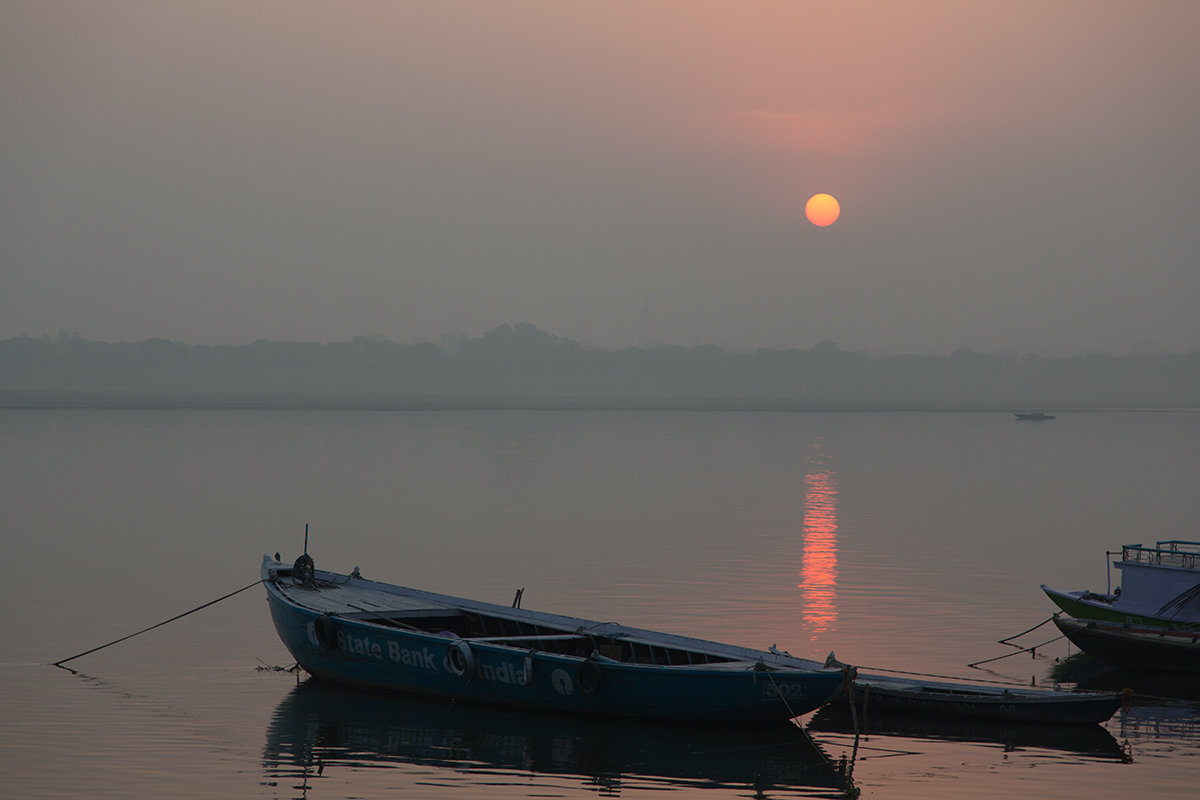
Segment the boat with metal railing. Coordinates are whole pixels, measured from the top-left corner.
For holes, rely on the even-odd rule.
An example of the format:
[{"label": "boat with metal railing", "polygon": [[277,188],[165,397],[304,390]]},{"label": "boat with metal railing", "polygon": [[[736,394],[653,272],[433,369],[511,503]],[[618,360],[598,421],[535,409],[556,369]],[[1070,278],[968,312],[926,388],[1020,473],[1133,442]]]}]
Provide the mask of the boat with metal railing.
[{"label": "boat with metal railing", "polygon": [[1042,585],[1042,589],[1054,603],[1073,617],[1085,620],[1108,621],[1140,626],[1167,627],[1200,623],[1200,542],[1183,540],[1161,540],[1152,547],[1138,543],[1122,546],[1119,559],[1110,563],[1121,572],[1120,586],[1112,589],[1110,572],[1107,592],[1101,593],[1088,590],[1066,591]]}]

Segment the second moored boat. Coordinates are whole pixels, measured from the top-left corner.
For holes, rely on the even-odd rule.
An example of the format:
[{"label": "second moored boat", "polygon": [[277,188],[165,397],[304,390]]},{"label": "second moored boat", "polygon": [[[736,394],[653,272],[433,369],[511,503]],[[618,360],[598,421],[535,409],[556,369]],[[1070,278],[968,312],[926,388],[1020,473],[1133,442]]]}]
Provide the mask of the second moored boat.
[{"label": "second moored boat", "polygon": [[1139,544],[1122,546],[1120,560],[1111,562],[1121,573],[1120,587],[1103,593],[1081,590],[1070,591],[1052,588],[1043,584],[1041,588],[1056,605],[1077,619],[1125,623],[1139,626],[1162,627],[1200,623],[1200,542],[1180,540],[1162,540],[1152,547]]}]

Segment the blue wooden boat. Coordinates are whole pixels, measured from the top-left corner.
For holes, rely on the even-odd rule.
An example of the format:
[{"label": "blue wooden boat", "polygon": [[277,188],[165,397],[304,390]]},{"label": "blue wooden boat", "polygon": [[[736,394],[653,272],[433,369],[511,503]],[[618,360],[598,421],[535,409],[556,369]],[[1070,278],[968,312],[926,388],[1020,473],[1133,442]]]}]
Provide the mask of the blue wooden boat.
[{"label": "blue wooden boat", "polygon": [[667,720],[757,721],[790,719],[821,707],[852,678],[847,670],[768,652],[600,622],[480,602],[367,580],[355,569],[349,576],[316,569],[306,553],[290,565],[265,555],[261,568],[275,629],[298,663],[313,676],[335,682],[472,703],[616,717]]}]

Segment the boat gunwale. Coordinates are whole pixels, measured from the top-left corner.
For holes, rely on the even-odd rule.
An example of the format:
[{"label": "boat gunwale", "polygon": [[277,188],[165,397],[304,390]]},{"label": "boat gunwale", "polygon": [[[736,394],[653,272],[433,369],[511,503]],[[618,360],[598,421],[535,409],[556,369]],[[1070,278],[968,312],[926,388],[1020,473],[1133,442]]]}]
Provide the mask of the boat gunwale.
[{"label": "boat gunwale", "polygon": [[[1055,621],[1061,630],[1064,625],[1074,630],[1089,630],[1103,634],[1138,640],[1142,639],[1187,645],[1197,644],[1200,639],[1200,623],[1185,623],[1175,628],[1144,625],[1126,625],[1122,623],[1105,620],[1094,620],[1069,617]],[[1189,638],[1189,642],[1181,641]]]},{"label": "boat gunwale", "polygon": [[930,698],[979,698],[1019,703],[1043,703],[1048,700],[1079,703],[1107,700],[1121,697],[1119,692],[1053,688],[1039,688],[962,685],[924,681],[917,685],[910,684],[905,681],[871,674],[860,674],[855,686],[870,687],[870,692],[881,691],[903,693],[907,696],[917,696],[916,692],[927,692]]},{"label": "boat gunwale", "polygon": [[1085,590],[1062,590],[1042,584],[1040,588],[1059,609],[1074,618],[1102,622],[1129,623],[1135,626],[1154,628],[1200,624],[1200,620],[1192,618],[1178,619],[1174,616],[1163,616],[1163,606],[1156,607],[1149,605],[1140,608],[1133,605],[1134,601],[1116,594],[1101,594]]},{"label": "boat gunwale", "polygon": [[[348,576],[323,570],[314,570],[317,591],[342,588],[349,580],[363,581],[372,590],[433,603],[432,608],[343,612],[331,611],[316,603],[304,603],[287,589],[311,590],[297,584],[289,586],[281,581],[290,576],[291,566],[265,558],[263,570],[265,584],[284,602],[318,616],[326,614],[344,622],[421,638],[438,644],[459,641],[494,652],[537,653],[539,657],[560,658],[575,665],[591,658],[612,667],[681,670],[690,675],[706,669],[719,672],[764,670],[828,675],[844,673],[842,668],[833,669],[821,663],[777,653],[626,626],[615,622],[603,622],[532,610],[520,609]],[[418,614],[422,611],[437,612],[445,616],[466,613],[483,614],[514,622],[530,623],[562,629],[563,635],[583,639],[605,639],[652,648],[668,648],[719,659],[710,663],[668,664],[616,660],[599,654],[578,655],[518,646],[516,640],[530,640],[537,637],[513,637],[513,643],[496,642],[488,635],[450,637],[415,627],[390,625],[370,618],[389,619],[388,615]]]}]

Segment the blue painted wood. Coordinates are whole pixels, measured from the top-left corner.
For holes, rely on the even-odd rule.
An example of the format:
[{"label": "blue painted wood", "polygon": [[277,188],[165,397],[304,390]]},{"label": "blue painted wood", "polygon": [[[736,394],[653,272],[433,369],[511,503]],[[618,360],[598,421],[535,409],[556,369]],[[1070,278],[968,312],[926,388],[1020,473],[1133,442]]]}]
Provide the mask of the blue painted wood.
[{"label": "blue painted wood", "polygon": [[[317,571],[318,587],[306,588],[292,583],[289,566],[265,558],[263,572],[272,618],[281,640],[303,668],[318,678],[386,690],[441,697],[458,701],[607,716],[680,720],[782,720],[817,709],[844,685],[843,670],[783,663],[785,656],[615,625],[487,604]],[[692,652],[699,663],[684,665],[632,663],[605,658],[596,651],[587,656],[554,653],[539,649],[536,637],[515,643],[486,637],[462,637],[383,624],[370,618],[450,614],[461,611],[498,616],[560,630],[560,637],[638,643]],[[453,664],[450,650],[466,646],[470,656]],[[362,611],[364,595],[378,611]]]}]

